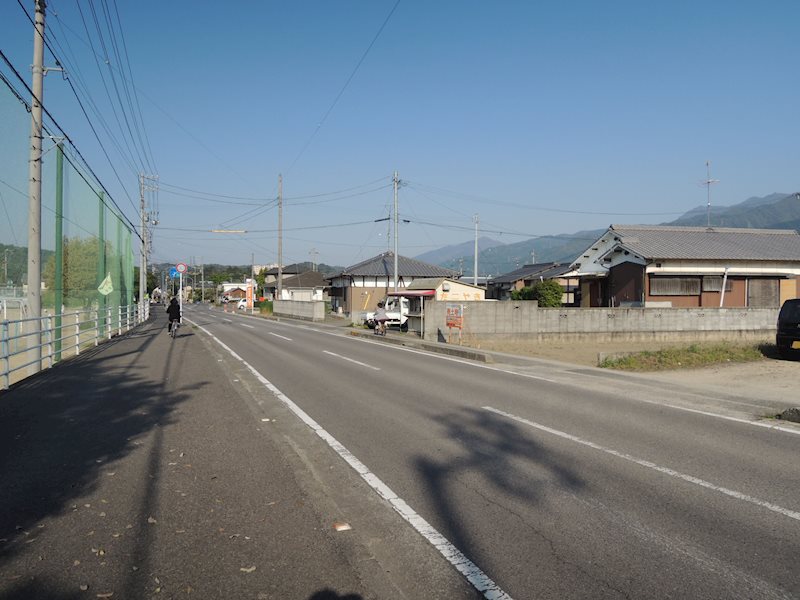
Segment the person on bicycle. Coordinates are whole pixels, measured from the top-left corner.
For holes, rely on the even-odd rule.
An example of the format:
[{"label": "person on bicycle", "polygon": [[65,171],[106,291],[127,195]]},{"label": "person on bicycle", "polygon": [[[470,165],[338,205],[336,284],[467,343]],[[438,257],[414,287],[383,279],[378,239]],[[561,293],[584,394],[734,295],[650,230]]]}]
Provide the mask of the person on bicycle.
[{"label": "person on bicycle", "polygon": [[385,309],[385,305],[383,301],[380,301],[377,306],[375,313],[374,318],[376,325],[376,332],[385,333],[385,324],[388,319],[388,317]]},{"label": "person on bicycle", "polygon": [[166,311],[169,317],[168,333],[171,333],[173,322],[180,323],[181,317],[181,310],[177,298],[173,297],[170,302],[166,309]]}]

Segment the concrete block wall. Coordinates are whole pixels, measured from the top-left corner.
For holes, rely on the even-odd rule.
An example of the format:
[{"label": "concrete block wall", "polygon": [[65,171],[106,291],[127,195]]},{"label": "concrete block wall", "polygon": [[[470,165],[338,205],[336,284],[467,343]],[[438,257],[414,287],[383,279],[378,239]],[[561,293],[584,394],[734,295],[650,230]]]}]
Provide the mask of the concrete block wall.
[{"label": "concrete block wall", "polygon": [[324,321],[325,317],[326,305],[324,301],[305,301],[275,300],[273,303],[273,314],[276,316],[283,316],[313,321]]},{"label": "concrete block wall", "polygon": [[[778,308],[772,308],[540,308],[533,302],[504,301],[500,302],[459,302],[464,308],[462,337],[475,339],[488,338],[537,338],[543,340],[575,340],[584,337],[598,341],[615,340],[664,340],[767,339],[775,335]],[[430,301],[425,304],[425,325],[424,340],[435,340],[448,337],[445,312],[447,303]]]}]

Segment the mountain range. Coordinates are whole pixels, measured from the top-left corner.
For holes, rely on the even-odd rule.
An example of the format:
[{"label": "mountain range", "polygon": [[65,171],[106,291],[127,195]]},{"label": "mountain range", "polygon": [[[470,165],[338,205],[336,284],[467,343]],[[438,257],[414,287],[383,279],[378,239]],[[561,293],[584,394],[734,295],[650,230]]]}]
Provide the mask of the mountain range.
[{"label": "mountain range", "polygon": [[[580,231],[572,234],[537,237],[508,245],[489,238],[479,238],[479,248],[478,269],[479,275],[497,276],[514,270],[526,264],[550,262],[570,262],[593,243],[606,229]],[[675,226],[706,226],[710,220],[711,227],[777,229],[800,229],[800,193],[775,193],[762,197],[751,197],[738,204],[730,206],[711,206],[710,216],[706,206],[699,206],[688,211],[673,221],[659,224]],[[465,276],[472,275],[474,260],[474,240],[461,244],[451,245],[416,256],[420,260],[462,272]]]}]

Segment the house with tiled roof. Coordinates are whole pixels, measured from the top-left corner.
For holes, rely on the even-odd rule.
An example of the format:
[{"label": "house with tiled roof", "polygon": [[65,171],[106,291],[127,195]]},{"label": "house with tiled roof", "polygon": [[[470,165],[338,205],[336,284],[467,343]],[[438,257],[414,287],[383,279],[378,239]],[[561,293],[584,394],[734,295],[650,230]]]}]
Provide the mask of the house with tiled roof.
[{"label": "house with tiled roof", "polygon": [[564,290],[562,304],[566,306],[572,306],[579,302],[579,294],[575,293],[580,289],[578,279],[573,276],[571,265],[567,263],[546,262],[542,263],[528,264],[511,272],[492,278],[487,284],[487,298],[501,300],[510,300],[512,292],[531,286],[536,282],[551,279],[558,281]]},{"label": "house with tiled roof", "polygon": [[[329,278],[331,303],[334,311],[350,314],[354,321],[361,313],[375,310],[378,301],[386,297],[389,291],[394,291],[394,253],[389,251],[348,267],[339,273]],[[426,278],[443,278],[458,279],[459,274],[455,271],[399,255],[397,259],[398,290],[405,288],[415,280]]]},{"label": "house with tiled roof", "polygon": [[[328,283],[324,275],[317,271],[307,271],[299,274],[283,276],[281,289],[282,293],[281,299],[286,300],[296,300],[309,301],[316,300],[321,301],[326,299],[326,294]],[[277,278],[268,283],[265,282],[265,292],[268,297],[277,298]]]},{"label": "house with tiled roof", "polygon": [[800,274],[800,234],[794,230],[626,225],[611,225],[608,230],[569,266],[580,280],[582,306],[725,307],[779,307],[784,299],[797,297]]}]

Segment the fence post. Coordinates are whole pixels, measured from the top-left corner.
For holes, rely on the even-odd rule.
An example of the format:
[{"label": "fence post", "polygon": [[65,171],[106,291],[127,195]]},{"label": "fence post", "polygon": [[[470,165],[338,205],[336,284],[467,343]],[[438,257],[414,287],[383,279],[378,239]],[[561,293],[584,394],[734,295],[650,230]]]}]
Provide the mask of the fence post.
[{"label": "fence post", "polygon": [[122,306],[119,307],[118,318],[118,335],[122,335],[123,331],[122,330]]},{"label": "fence post", "polygon": [[99,339],[101,335],[100,322],[100,309],[91,312],[94,319],[94,344],[96,347],[99,343]]},{"label": "fence post", "polygon": [[131,316],[129,306],[126,306],[126,331],[130,331],[131,327]]},{"label": "fence post", "polygon": [[52,368],[54,364],[53,341],[52,317],[48,316],[45,319],[46,327],[45,334],[47,355],[48,361],[48,368]]},{"label": "fence post", "polygon": [[75,356],[79,355],[80,351],[80,317],[78,311],[75,314],[75,349],[76,347]]},{"label": "fence post", "polygon": [[9,326],[9,322],[5,319],[2,324],[2,351],[4,362],[4,382],[3,389],[8,389],[10,386],[10,361]]},{"label": "fence post", "polygon": [[112,309],[109,305],[106,310],[106,329],[109,341],[112,337],[112,325],[111,320],[112,312],[111,314]]}]

